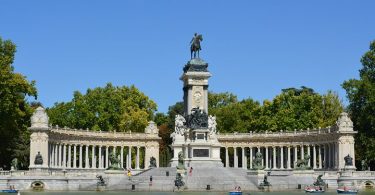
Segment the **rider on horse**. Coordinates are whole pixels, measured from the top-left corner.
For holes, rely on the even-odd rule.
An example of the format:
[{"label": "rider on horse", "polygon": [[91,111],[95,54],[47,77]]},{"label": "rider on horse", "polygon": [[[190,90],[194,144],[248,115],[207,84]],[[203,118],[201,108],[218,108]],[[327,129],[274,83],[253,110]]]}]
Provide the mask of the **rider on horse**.
[{"label": "rider on horse", "polygon": [[203,41],[202,35],[200,34],[195,33],[193,38],[192,39],[190,43],[191,45],[191,58],[193,58],[193,51],[194,53],[194,58],[196,58],[196,54],[198,53],[198,59],[199,57],[199,52],[201,49],[200,42]]}]

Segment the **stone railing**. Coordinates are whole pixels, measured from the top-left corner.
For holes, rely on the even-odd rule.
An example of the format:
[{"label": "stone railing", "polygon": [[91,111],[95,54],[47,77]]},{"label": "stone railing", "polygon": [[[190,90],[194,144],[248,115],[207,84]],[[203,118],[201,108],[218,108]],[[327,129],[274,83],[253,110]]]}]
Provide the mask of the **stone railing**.
[{"label": "stone railing", "polygon": [[229,133],[219,134],[217,135],[218,139],[236,138],[241,137],[241,138],[262,137],[291,137],[300,136],[313,135],[328,134],[336,132],[336,128],[330,127],[325,127],[327,128],[311,129],[313,130],[308,129],[304,130],[284,131],[283,130],[277,131],[267,131],[260,133],[258,133],[251,131],[248,133]]},{"label": "stone railing", "polygon": [[126,138],[135,139],[153,139],[158,138],[158,134],[142,133],[123,132],[119,132],[113,131],[115,132],[101,131],[84,130],[80,129],[73,129],[65,128],[53,127],[50,129],[52,133],[68,135],[75,136],[94,137],[107,138],[113,138],[122,139]]}]

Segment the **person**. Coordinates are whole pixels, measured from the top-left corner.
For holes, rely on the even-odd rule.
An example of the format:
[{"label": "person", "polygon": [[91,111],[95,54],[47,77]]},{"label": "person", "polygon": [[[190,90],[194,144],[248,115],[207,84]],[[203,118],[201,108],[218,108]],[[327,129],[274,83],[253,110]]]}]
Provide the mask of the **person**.
[{"label": "person", "polygon": [[132,176],[130,168],[129,170],[128,168],[127,175],[129,179],[129,181],[131,176]]},{"label": "person", "polygon": [[241,191],[241,187],[239,186],[238,185],[237,191],[241,192],[239,191]]},{"label": "person", "polygon": [[190,167],[189,174],[189,176],[192,176],[192,173],[193,169],[194,168]]}]

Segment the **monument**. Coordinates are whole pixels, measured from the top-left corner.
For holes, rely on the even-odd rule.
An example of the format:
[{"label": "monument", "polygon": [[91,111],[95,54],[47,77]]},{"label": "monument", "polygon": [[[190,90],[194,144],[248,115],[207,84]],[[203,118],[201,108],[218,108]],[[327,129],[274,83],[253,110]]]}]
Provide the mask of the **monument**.
[{"label": "monument", "polygon": [[173,140],[172,147],[174,156],[171,161],[171,166],[178,166],[178,154],[182,152],[187,166],[207,166],[205,165],[222,167],[223,165],[220,158],[220,145],[217,138],[216,123],[216,117],[208,115],[208,79],[212,76],[208,70],[208,63],[207,63],[199,57],[199,50],[201,50],[200,41],[203,41],[202,36],[196,33],[191,42],[191,58],[184,67],[182,76],[180,78],[183,82],[183,89],[184,93],[183,97],[184,105],[184,116],[177,115],[175,119],[175,130],[171,136]]}]

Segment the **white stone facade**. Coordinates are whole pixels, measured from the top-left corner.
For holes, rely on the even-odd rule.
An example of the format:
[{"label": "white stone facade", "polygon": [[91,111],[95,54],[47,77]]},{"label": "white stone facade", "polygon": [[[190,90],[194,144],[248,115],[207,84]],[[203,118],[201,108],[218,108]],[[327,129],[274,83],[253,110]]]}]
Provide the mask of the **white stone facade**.
[{"label": "white stone facade", "polygon": [[[149,167],[149,161],[151,157],[155,157],[158,167],[159,157],[159,142],[161,138],[158,135],[158,130],[155,123],[151,121],[145,130],[145,133],[135,133],[107,132],[71,129],[66,128],[52,127],[48,127],[48,117],[44,109],[40,107],[35,112],[31,120],[32,124],[29,130],[32,131],[30,147],[30,169],[42,168],[57,169],[81,169],[102,170],[108,168],[110,164],[109,159],[109,154],[114,152],[121,162],[120,167],[128,169],[141,169]],[[44,161],[42,166],[34,164],[35,156],[39,151]],[[140,155],[144,154],[144,163],[140,164]]]},{"label": "white stone facade", "polygon": [[[315,170],[340,170],[350,168],[355,169],[354,136],[355,132],[352,125],[347,125],[352,123],[346,113],[342,113],[339,118],[336,126],[319,129],[308,130],[301,130],[292,132],[252,133],[248,133],[222,134],[218,135],[218,141],[224,146],[225,154],[224,161],[226,167],[241,167],[245,169],[252,169],[252,162],[255,156],[258,151],[263,154],[263,164],[265,169],[272,170],[295,169],[297,160],[304,159],[304,155],[307,154],[311,157],[308,165]],[[346,167],[344,159],[347,154],[353,158],[353,167]],[[227,154],[229,149],[234,151],[234,156],[231,157]],[[232,166],[228,163],[230,158],[234,158]],[[242,159],[241,163],[238,159]]]}]

